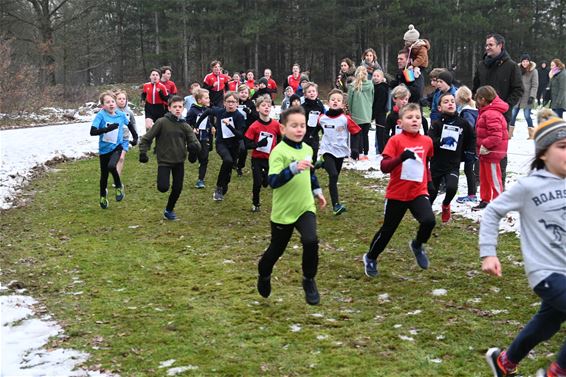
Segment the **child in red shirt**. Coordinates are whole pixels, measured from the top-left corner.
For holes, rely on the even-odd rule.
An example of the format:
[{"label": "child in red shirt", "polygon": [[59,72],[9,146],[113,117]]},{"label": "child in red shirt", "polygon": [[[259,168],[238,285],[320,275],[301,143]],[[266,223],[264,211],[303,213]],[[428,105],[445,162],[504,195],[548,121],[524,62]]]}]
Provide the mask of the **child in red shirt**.
[{"label": "child in red shirt", "polygon": [[399,110],[399,123],[402,129],[401,133],[392,137],[388,142],[382,154],[381,169],[384,173],[390,173],[390,180],[386,190],[385,212],[383,225],[375,235],[370,245],[369,251],[362,256],[367,277],[377,277],[377,258],[384,250],[393,235],[408,209],[419,223],[419,228],[415,239],[410,242],[410,247],[421,269],[428,269],[428,260],[423,245],[429,239],[435,224],[435,217],[429,200],[427,187],[430,176],[428,162],[433,155],[433,144],[430,137],[419,134],[422,125],[421,112],[418,104],[410,103]]},{"label": "child in red shirt", "polygon": [[260,191],[262,186],[266,188],[268,184],[269,158],[271,152],[276,145],[281,133],[279,122],[270,118],[270,114],[272,106],[272,101],[270,95],[264,95],[257,98],[256,104],[259,114],[259,119],[252,123],[245,134],[246,145],[248,149],[253,149],[251,157],[253,181],[252,197],[252,212],[258,212],[260,209]]},{"label": "child in red shirt", "polygon": [[178,91],[175,83],[171,80],[172,72],[172,68],[169,66],[163,66],[159,69],[161,70],[161,80],[162,84],[166,87],[169,96],[177,95]]}]

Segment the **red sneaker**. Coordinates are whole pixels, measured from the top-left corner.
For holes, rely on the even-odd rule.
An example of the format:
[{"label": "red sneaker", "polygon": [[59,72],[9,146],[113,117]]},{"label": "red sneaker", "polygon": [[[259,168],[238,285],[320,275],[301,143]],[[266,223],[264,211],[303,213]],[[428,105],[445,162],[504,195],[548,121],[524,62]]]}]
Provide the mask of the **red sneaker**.
[{"label": "red sneaker", "polygon": [[446,205],[442,205],[442,210],[441,219],[443,223],[447,223],[450,219],[451,217],[450,204]]}]

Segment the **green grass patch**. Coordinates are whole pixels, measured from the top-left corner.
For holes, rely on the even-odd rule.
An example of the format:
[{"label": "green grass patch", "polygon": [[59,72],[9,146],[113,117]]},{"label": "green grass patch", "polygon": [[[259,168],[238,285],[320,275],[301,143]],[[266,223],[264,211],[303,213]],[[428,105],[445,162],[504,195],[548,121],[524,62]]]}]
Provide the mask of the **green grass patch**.
[{"label": "green grass patch", "polygon": [[[408,213],[379,262],[380,276],[371,280],[364,275],[361,257],[383,219],[383,195],[368,186],[384,186],[387,182],[368,180],[356,171],[345,171],[340,178],[340,195],[349,212],[335,218],[329,209],[319,211],[320,263],[317,280],[322,303],[314,308],[306,304],[301,286],[301,250],[299,237],[295,235],[274,271],[272,296],[266,301],[256,291],[257,261],[269,242],[270,189],[262,190],[262,213],[251,213],[251,175],[248,168],[242,178],[234,176],[224,202],[213,202],[212,193],[220,159],[213,153],[204,191],[195,189],[197,165],[186,164],[185,188],[175,210],[180,220],[172,223],[161,219],[168,194],[161,194],[155,189],[156,166],[154,157],[147,165],[137,163],[137,151],[128,154],[124,174],[126,197],[121,204],[111,200],[108,210],[98,208],[98,159],[65,163],[27,187],[34,199],[25,207],[2,212],[1,220],[0,259],[3,281],[22,280],[32,296],[44,303],[70,336],[61,345],[92,353],[87,365],[99,365],[127,376],[165,376],[158,363],[176,358],[174,366],[197,366],[184,375],[213,376],[485,376],[489,373],[482,356],[489,346],[506,346],[537,309],[532,304],[538,301],[529,289],[520,262],[519,240],[512,233],[500,236],[499,254],[503,263],[503,280],[482,275],[477,248],[477,226],[462,218],[437,228],[427,247],[432,265],[428,271],[419,270],[407,246],[418,225]],[[535,359],[525,359],[522,371],[532,373],[549,362],[545,355],[559,348],[560,338],[536,348]],[[318,173],[328,199],[326,172]],[[447,289],[446,296],[432,296],[433,289]]]}]

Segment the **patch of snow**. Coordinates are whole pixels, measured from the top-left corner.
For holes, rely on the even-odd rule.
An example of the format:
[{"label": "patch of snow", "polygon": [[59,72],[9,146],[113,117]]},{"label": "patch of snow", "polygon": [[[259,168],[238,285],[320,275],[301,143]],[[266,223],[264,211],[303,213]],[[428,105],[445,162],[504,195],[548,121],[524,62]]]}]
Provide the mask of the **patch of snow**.
[{"label": "patch of snow", "polygon": [[297,332],[301,331],[301,325],[299,324],[294,324],[290,325],[290,331],[293,332]]},{"label": "patch of snow", "polygon": [[167,370],[167,374],[168,376],[172,376],[183,373],[190,370],[197,370],[198,368],[198,366],[189,365],[187,366],[183,366],[179,367],[171,368]]},{"label": "patch of snow", "polygon": [[432,295],[435,296],[443,296],[447,294],[447,290],[445,289],[435,289],[432,291]]}]

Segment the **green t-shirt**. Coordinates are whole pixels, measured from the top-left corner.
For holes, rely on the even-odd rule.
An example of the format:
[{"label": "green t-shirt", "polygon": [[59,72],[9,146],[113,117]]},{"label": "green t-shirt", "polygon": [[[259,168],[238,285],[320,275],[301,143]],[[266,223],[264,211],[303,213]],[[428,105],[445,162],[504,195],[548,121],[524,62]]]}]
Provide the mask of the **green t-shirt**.
[{"label": "green t-shirt", "polygon": [[[292,177],[290,181],[279,187],[273,190],[271,221],[280,224],[290,224],[295,223],[300,216],[307,211],[316,212],[316,208],[311,188],[311,184],[310,169],[305,169],[304,171]],[[269,158],[269,175],[278,174],[290,165],[293,161],[312,160],[313,151],[311,147],[302,142],[302,149],[295,149],[284,142],[280,142],[272,151]]]}]

